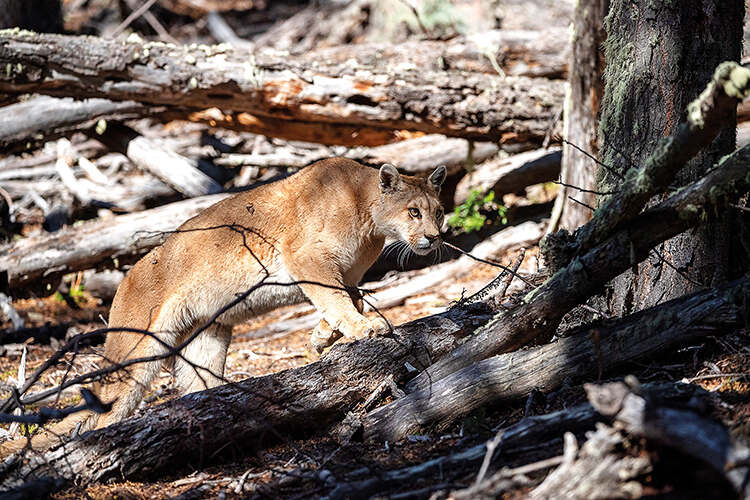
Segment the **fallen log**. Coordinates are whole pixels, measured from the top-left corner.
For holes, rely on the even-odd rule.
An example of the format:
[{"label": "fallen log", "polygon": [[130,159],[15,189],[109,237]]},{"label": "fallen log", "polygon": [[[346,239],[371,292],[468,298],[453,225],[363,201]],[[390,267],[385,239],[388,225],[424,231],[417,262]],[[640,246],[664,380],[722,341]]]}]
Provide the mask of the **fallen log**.
[{"label": "fallen log", "polygon": [[62,137],[68,137],[74,132],[84,131],[94,126],[101,120],[126,120],[152,115],[164,110],[163,107],[149,106],[130,101],[122,101],[118,102],[97,98],[78,101],[68,98],[60,99],[47,96],[38,96],[26,101],[2,107],[3,119],[0,123],[0,150],[9,153],[33,149],[45,142]]},{"label": "fallen log", "polygon": [[83,484],[111,479],[156,477],[186,466],[193,467],[237,453],[245,454],[282,435],[299,435],[301,431],[314,432],[338,421],[359,402],[364,401],[386,376],[393,375],[396,380],[404,379],[414,367],[425,366],[428,360],[442,356],[455,346],[455,341],[489,318],[488,310],[479,306],[470,306],[414,321],[400,327],[390,336],[336,345],[320,360],[308,365],[188,395],[155,407],[143,416],[129,419],[103,429],[86,433],[63,445],[42,454],[33,454],[26,463],[0,477],[0,487],[8,488],[37,477],[57,477]]},{"label": "fallen log", "polygon": [[493,190],[498,200],[504,194],[521,192],[525,187],[535,184],[552,181],[559,177],[562,154],[560,148],[549,148],[520,153],[507,158],[489,161],[477,166],[459,181],[454,197],[454,203],[458,205],[465,202],[472,190],[478,190],[483,193]]},{"label": "fallen log", "polygon": [[186,119],[193,122],[206,124],[212,127],[217,127],[291,140],[333,145],[354,146],[377,146],[394,142],[399,140],[399,130],[370,126],[350,125],[335,123],[283,119],[244,112],[235,112],[213,108],[197,111],[183,111],[175,110],[162,114],[163,119]]},{"label": "fallen log", "polygon": [[[542,415],[527,417],[517,423],[499,430],[497,434],[502,436],[502,446],[498,446],[491,457],[496,464],[521,453],[528,453],[529,448],[536,448],[545,455],[551,455],[558,452],[559,436],[566,431],[582,435],[585,431],[593,429],[598,415],[591,405],[587,403],[564,410]],[[487,443],[482,443],[450,455],[436,458],[413,466],[395,470],[382,472],[371,478],[339,483],[327,496],[333,500],[380,494],[401,487],[407,482],[423,478],[433,477],[438,474],[453,476],[470,469],[478,470],[487,452]]]},{"label": "fallen log", "polygon": [[474,143],[472,149],[466,140],[446,137],[441,135],[429,135],[367,149],[354,149],[345,155],[367,164],[379,166],[385,163],[392,163],[405,173],[412,175],[424,174],[441,165],[446,166],[450,174],[458,172],[461,168],[485,161],[492,157],[500,150],[495,143],[481,142]]},{"label": "fallen log", "polygon": [[[318,57],[327,63],[341,64],[353,58],[359,59],[363,53],[369,53],[371,58],[389,60],[389,64],[414,67],[422,71],[461,71],[496,74],[499,70],[510,76],[544,77],[554,79],[564,78],[567,70],[567,56],[569,45],[568,28],[554,27],[543,31],[521,30],[495,30],[478,33],[468,36],[460,36],[447,41],[410,41],[392,45],[377,43],[338,45],[308,52],[310,57]],[[291,47],[292,53],[302,54],[298,47]]]},{"label": "fallen log", "polygon": [[[98,185],[88,182],[84,183],[90,192],[92,199],[104,206],[116,207],[127,211],[142,210],[146,201],[175,195],[174,190],[158,180],[150,176],[140,175],[129,175],[113,185]],[[30,181],[8,180],[2,182],[2,187],[14,198],[33,193],[43,198],[54,197],[60,193],[60,182],[55,180],[38,180]],[[0,246],[0,254],[4,250]]]},{"label": "fallen log", "polygon": [[220,184],[204,173],[198,167],[198,160],[189,159],[165,146],[141,135],[129,127],[120,123],[108,123],[104,129],[96,131],[91,135],[102,142],[111,150],[119,152],[126,156],[138,167],[150,173],[178,192],[190,198],[204,195],[217,193],[223,190]]},{"label": "fallen log", "polygon": [[0,270],[7,270],[10,288],[14,293],[21,292],[24,288],[66,273],[92,268],[106,260],[145,252],[163,241],[168,234],[189,218],[224,198],[228,194],[217,194],[187,200],[140,212],[87,223],[61,230],[51,235],[33,236],[0,248]]},{"label": "fallen log", "polygon": [[641,312],[591,328],[585,327],[553,343],[530,349],[495,356],[469,366],[440,379],[434,379],[428,387],[411,392],[406,396],[371,412],[363,420],[365,438],[394,441],[416,432],[422,426],[434,421],[454,420],[487,403],[525,397],[534,389],[548,392],[559,388],[566,379],[579,379],[603,374],[624,363],[651,355],[675,345],[709,335],[722,335],[743,324],[744,310],[743,303],[750,298],[750,277],[745,277],[721,288],[701,292],[671,301]]},{"label": "fallen log", "polygon": [[420,71],[392,66],[387,61],[369,60],[366,52],[359,60],[328,66],[303,59],[291,59],[266,51],[249,52],[227,46],[178,47],[161,43],[146,43],[132,38],[125,42],[89,37],[43,35],[17,30],[0,30],[0,63],[11,70],[0,74],[0,91],[15,94],[32,92],[71,97],[95,97],[202,109],[212,107],[283,119],[389,129],[408,129],[474,139],[510,142],[543,141],[563,98],[563,83],[540,78],[504,77],[476,73]]}]

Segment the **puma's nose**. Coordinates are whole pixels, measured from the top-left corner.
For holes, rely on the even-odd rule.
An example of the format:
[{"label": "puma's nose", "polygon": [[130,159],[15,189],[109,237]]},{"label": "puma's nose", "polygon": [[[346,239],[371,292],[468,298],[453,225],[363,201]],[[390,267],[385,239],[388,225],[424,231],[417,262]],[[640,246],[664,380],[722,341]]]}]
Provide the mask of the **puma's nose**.
[{"label": "puma's nose", "polygon": [[418,239],[416,246],[420,249],[430,249],[439,238],[439,235],[424,235]]}]

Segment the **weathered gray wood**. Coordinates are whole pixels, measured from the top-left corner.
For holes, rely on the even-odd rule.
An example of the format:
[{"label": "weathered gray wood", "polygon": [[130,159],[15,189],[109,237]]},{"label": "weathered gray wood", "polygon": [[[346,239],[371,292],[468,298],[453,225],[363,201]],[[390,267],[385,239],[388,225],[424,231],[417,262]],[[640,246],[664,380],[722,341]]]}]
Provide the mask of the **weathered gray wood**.
[{"label": "weathered gray wood", "polygon": [[621,451],[626,445],[625,437],[614,429],[600,424],[595,432],[589,434],[586,441],[579,451],[574,435],[566,433],[563,463],[529,494],[530,499],[549,499],[560,500],[574,498],[638,498],[644,495],[644,488],[639,479],[653,470],[650,458],[646,456],[631,457],[626,455]]},{"label": "weathered gray wood", "polygon": [[387,129],[408,129],[478,139],[512,142],[541,141],[548,133],[551,121],[562,101],[562,82],[538,78],[504,77],[476,73],[429,71],[392,66],[386,61],[368,61],[365,53],[361,60],[330,66],[316,59],[317,67],[307,60],[279,56],[272,52],[249,52],[225,46],[203,47],[180,47],[131,39],[125,42],[86,37],[42,35],[16,30],[0,31],[0,65],[11,70],[0,74],[0,92],[19,93],[33,92],[64,96],[95,97],[197,108],[215,107],[279,119]]},{"label": "weathered gray wood", "polygon": [[677,407],[664,404],[660,394],[638,386],[633,387],[621,382],[599,385],[589,384],[585,386],[589,401],[598,412],[611,418],[630,434],[676,450],[708,465],[729,482],[741,498],[750,498],[750,485],[747,480],[750,469],[750,448],[739,440],[733,438],[722,424],[704,415],[706,405],[692,401]]},{"label": "weathered gray wood", "polygon": [[67,444],[42,454],[29,455],[29,462],[0,479],[0,487],[9,487],[39,476],[61,477],[84,484],[111,479],[157,477],[186,466],[194,466],[239,452],[245,454],[282,435],[292,435],[321,429],[339,420],[357,403],[364,400],[387,374],[399,380],[408,375],[408,366],[423,367],[430,359],[442,356],[455,346],[457,340],[490,316],[485,308],[474,306],[470,308],[456,308],[443,314],[420,319],[397,328],[394,335],[335,345],[319,362],[185,396],[158,406],[142,417],[132,418],[103,429],[86,433]]},{"label": "weathered gray wood", "polygon": [[423,388],[419,388],[406,396],[369,413],[363,421],[365,438],[396,441],[433,421],[454,420],[487,403],[501,400],[522,398],[535,389],[547,392],[560,387],[564,380],[596,376],[626,362],[641,358],[696,338],[708,335],[722,335],[743,324],[743,305],[750,297],[750,278],[746,277],[728,286],[680,298],[648,310],[590,329],[584,328],[553,343],[531,349],[498,355],[470,365],[443,378],[435,378]]},{"label": "weathered gray wood", "polygon": [[0,150],[7,152],[17,152],[35,148],[44,142],[68,136],[74,132],[87,130],[95,125],[100,120],[124,120],[141,117],[163,111],[163,107],[145,105],[130,101],[115,102],[105,99],[86,99],[79,101],[69,98],[60,99],[47,96],[38,96],[31,99],[1,108],[3,118],[0,122]]},{"label": "weathered gray wood", "polygon": [[426,389],[432,380],[437,380],[473,363],[497,353],[511,351],[535,339],[552,334],[562,316],[572,308],[600,290],[603,284],[626,269],[634,262],[641,262],[657,244],[685,230],[699,222],[704,211],[710,208],[718,196],[742,192],[750,185],[745,177],[750,156],[750,147],[745,147],[727,158],[720,168],[638,217],[617,233],[559,271],[542,285],[526,296],[521,306],[506,314],[502,313],[449,356],[431,366],[408,384],[411,390]]},{"label": "weathered gray wood", "polygon": [[188,197],[193,197],[217,193],[223,190],[220,184],[198,169],[198,160],[190,159],[172,150],[166,145],[145,137],[141,135],[134,130],[120,123],[108,123],[104,130],[93,132],[91,136],[101,141],[111,149],[125,155],[138,167],[150,173],[178,192]]},{"label": "weathered gray wood", "polygon": [[174,230],[186,220],[229,195],[217,194],[173,203],[162,207],[103,220],[90,222],[58,231],[54,234],[33,236],[0,248],[0,270],[7,270],[11,290],[20,289],[52,276],[90,268],[110,259],[144,252],[162,242],[169,232]]},{"label": "weathered gray wood", "polygon": [[516,193],[531,185],[551,181],[557,179],[560,172],[561,152],[560,148],[549,148],[520,153],[506,158],[489,161],[477,166],[459,181],[454,197],[455,205],[465,202],[471,190],[478,190],[483,193],[493,190],[498,198],[507,193]]}]

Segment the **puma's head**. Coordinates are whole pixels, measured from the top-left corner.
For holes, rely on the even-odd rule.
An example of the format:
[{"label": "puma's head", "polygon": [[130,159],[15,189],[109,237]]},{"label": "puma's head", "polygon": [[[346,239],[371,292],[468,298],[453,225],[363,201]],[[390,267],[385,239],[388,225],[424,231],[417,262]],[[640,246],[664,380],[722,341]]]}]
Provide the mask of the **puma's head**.
[{"label": "puma's head", "polygon": [[438,196],[442,184],[446,176],[446,170],[444,166],[439,167],[425,179],[400,175],[394,166],[385,163],[379,170],[380,203],[373,211],[373,219],[380,230],[387,236],[407,243],[411,250],[420,255],[426,255],[441,245],[440,232],[444,215]]}]

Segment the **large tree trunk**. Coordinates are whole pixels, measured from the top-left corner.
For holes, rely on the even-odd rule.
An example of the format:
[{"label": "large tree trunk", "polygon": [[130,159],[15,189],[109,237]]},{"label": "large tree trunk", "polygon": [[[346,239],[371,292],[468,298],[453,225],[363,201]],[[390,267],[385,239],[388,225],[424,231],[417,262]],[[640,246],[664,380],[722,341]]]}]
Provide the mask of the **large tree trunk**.
[{"label": "large tree trunk", "polygon": [[562,82],[540,78],[515,77],[420,68],[419,63],[394,65],[389,61],[373,58],[367,50],[345,63],[328,65],[316,59],[281,57],[269,51],[250,52],[225,46],[205,47],[178,47],[132,40],[126,42],[89,37],[70,37],[6,31],[0,34],[0,66],[8,70],[0,72],[0,91],[16,94],[34,92],[60,96],[97,97],[200,109],[212,107],[289,121],[344,126],[352,133],[352,127],[415,130],[473,139],[512,142],[543,141],[562,100]]},{"label": "large tree trunk", "polygon": [[[599,169],[598,190],[604,192],[616,191],[622,184],[620,175],[632,166],[641,167],[655,149],[658,140],[675,131],[686,105],[702,91],[717,64],[726,60],[739,60],[744,6],[740,0],[692,0],[678,3],[661,1],[638,4],[624,0],[613,0],[607,20],[605,88],[600,127],[602,144],[601,161],[609,167]],[[608,297],[611,313],[622,315],[675,297],[712,283],[724,282],[733,275],[729,258],[730,234],[738,232],[736,227],[729,231],[729,218],[722,211],[708,214],[707,222],[692,234],[680,235],[660,246],[648,261],[630,270],[612,282]],[[699,177],[734,148],[735,136],[734,120],[730,120],[710,146],[686,165],[677,176],[676,185],[682,185]]]},{"label": "large tree trunk", "polygon": [[56,33],[62,31],[62,20],[60,0],[0,0],[0,29],[16,27],[35,31]]},{"label": "large tree trunk", "polygon": [[[594,159],[598,154],[597,131],[597,117],[603,91],[602,77],[604,62],[601,46],[605,40],[604,19],[609,7],[609,0],[584,0],[577,3],[574,17],[572,49],[569,59],[568,86],[566,90],[563,132],[565,140],[561,173],[561,184],[553,213],[553,222],[549,229],[557,227],[571,231],[584,224],[592,215],[591,207],[595,206],[595,177],[598,167]],[[559,217],[559,222],[555,224],[555,217]],[[572,201],[571,197],[580,202]]]}]

